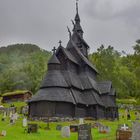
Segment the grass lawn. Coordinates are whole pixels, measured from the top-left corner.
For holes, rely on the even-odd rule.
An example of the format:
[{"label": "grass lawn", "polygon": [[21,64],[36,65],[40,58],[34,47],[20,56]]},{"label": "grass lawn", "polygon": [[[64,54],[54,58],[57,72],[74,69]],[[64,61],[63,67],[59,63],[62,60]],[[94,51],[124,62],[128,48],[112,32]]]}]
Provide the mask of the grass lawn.
[{"label": "grass lawn", "polygon": [[[64,122],[54,123],[50,123],[50,126],[51,130],[45,130],[45,128],[47,125],[46,123],[42,122],[36,122],[38,123],[40,127],[38,133],[34,134],[30,134],[24,133],[24,128],[22,128],[22,118],[20,118],[17,122],[16,120],[16,124],[12,125],[9,124],[9,119],[7,118],[5,122],[2,122],[1,119],[2,116],[0,116],[0,133],[2,130],[6,130],[7,132],[7,136],[4,137],[0,136],[0,140],[76,140],[78,139],[77,134],[78,133],[71,133],[71,134],[70,138],[62,138],[61,136],[61,132],[55,129],[57,124],[60,124],[64,126],[76,123],[77,122]],[[124,119],[120,119],[120,121],[111,121],[103,120],[97,121],[105,125],[110,126],[111,130],[112,131],[108,134],[100,134],[96,128],[92,129],[92,132],[93,140],[115,140],[116,136],[116,130],[119,124],[127,123],[130,127],[131,125],[132,121],[127,121],[125,117]],[[134,112],[131,112],[132,120],[134,120]],[[94,123],[94,121],[89,121],[86,123]],[[121,112],[123,112],[122,109]]]}]

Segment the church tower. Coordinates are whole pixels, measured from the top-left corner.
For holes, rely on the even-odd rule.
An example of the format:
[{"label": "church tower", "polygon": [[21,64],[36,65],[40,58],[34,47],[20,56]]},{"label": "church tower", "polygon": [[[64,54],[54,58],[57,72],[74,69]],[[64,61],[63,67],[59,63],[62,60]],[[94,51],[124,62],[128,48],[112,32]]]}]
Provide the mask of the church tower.
[{"label": "church tower", "polygon": [[73,28],[73,33],[71,37],[71,39],[75,44],[77,47],[82,53],[86,58],[88,58],[88,54],[89,48],[88,44],[86,43],[83,37],[83,33],[84,33],[80,23],[81,23],[81,22],[78,9],[78,2],[76,2],[76,13],[74,21],[72,21],[74,27]]}]

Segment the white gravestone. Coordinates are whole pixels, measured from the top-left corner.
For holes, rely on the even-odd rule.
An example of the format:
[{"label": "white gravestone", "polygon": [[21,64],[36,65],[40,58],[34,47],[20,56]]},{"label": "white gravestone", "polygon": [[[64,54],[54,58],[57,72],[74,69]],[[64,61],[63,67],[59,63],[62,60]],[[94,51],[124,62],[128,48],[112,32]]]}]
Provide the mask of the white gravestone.
[{"label": "white gravestone", "polygon": [[10,111],[9,116],[11,119],[12,115],[12,112]]},{"label": "white gravestone", "polygon": [[13,124],[15,123],[15,119],[14,114],[12,114],[10,119],[10,123]]},{"label": "white gravestone", "polygon": [[25,118],[23,118],[23,127],[27,127],[27,119]]},{"label": "white gravestone", "polygon": [[79,118],[79,123],[80,125],[84,124],[84,119],[83,118]]},{"label": "white gravestone", "polygon": [[70,127],[68,126],[64,126],[63,128],[62,126],[61,132],[61,136],[64,137],[70,137]]},{"label": "white gravestone", "polygon": [[2,136],[6,136],[6,130],[2,130],[1,134]]},{"label": "white gravestone", "polygon": [[14,119],[17,120],[19,116],[18,113],[14,113]]},{"label": "white gravestone", "polygon": [[6,118],[6,112],[4,112],[3,117],[4,118]]}]

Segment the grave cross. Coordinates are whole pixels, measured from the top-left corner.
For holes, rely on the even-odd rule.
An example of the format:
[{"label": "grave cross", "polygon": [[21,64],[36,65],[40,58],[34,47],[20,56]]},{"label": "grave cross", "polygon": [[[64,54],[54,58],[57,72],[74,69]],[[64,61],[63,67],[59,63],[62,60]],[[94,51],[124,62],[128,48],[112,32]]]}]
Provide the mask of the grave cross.
[{"label": "grave cross", "polygon": [[126,131],[128,129],[128,125],[127,127],[125,123],[121,128]]},{"label": "grave cross", "polygon": [[59,46],[61,46],[62,42],[61,40],[57,43],[59,43]]},{"label": "grave cross", "polygon": [[52,50],[53,52],[54,55],[56,51],[56,48],[54,46]]}]

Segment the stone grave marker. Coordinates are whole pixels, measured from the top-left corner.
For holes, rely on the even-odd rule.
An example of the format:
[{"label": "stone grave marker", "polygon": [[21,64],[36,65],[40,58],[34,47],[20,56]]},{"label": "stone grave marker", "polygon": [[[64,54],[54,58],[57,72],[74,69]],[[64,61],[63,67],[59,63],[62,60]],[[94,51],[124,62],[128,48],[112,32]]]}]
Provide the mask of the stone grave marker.
[{"label": "stone grave marker", "polygon": [[140,140],[140,123],[139,122],[135,122],[132,127],[132,136],[131,140]]},{"label": "stone grave marker", "polygon": [[66,138],[70,137],[70,127],[68,126],[64,126],[63,128],[62,126],[61,133],[62,138],[63,137],[68,137]]},{"label": "stone grave marker", "polygon": [[23,119],[22,123],[23,127],[27,127],[27,118],[23,118]]},{"label": "stone grave marker", "polygon": [[56,130],[61,131],[62,125],[57,125],[56,128]]},{"label": "stone grave marker", "polygon": [[79,125],[78,130],[78,140],[92,140],[91,129],[91,125],[89,124],[81,124],[83,125]]},{"label": "stone grave marker", "polygon": [[83,118],[79,118],[79,125],[84,124],[84,119]]},{"label": "stone grave marker", "polygon": [[29,124],[28,122],[28,133],[37,133],[38,131],[38,125],[36,124],[29,123],[31,124]]},{"label": "stone grave marker", "polygon": [[1,135],[2,136],[6,136],[7,132],[6,134],[6,130],[2,130]]}]

